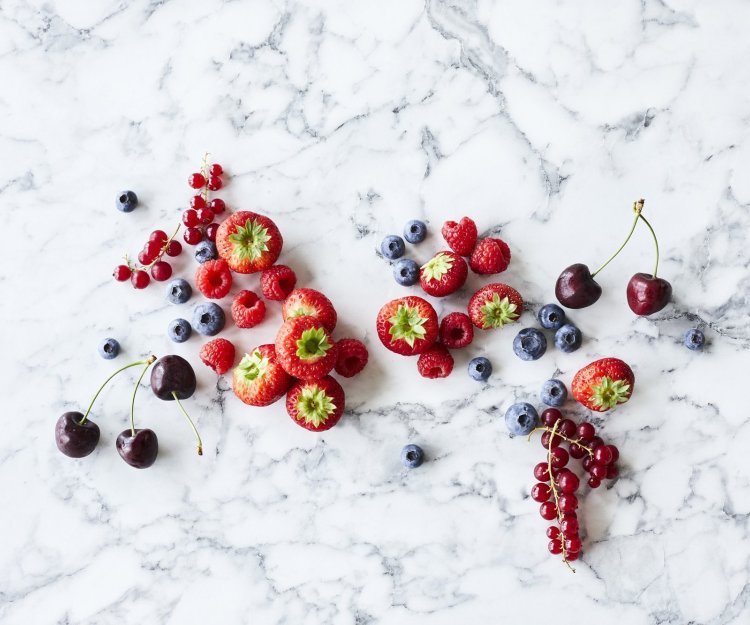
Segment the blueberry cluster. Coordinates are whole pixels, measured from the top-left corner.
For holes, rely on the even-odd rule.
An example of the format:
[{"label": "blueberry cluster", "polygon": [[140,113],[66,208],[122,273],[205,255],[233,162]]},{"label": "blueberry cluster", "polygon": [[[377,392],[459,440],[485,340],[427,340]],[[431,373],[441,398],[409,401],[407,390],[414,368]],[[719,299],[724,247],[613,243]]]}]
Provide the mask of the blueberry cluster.
[{"label": "blueberry cluster", "polygon": [[388,260],[395,260],[400,259],[393,267],[393,275],[397,283],[403,286],[412,286],[419,283],[420,267],[414,260],[407,258],[402,258],[406,251],[405,241],[415,245],[425,240],[427,228],[424,222],[417,220],[411,220],[405,225],[403,236],[391,235],[386,236],[381,243],[380,250],[383,257]]},{"label": "blueberry cluster", "polygon": [[[582,332],[574,325],[566,322],[566,315],[562,308],[555,304],[547,304],[540,309],[537,317],[542,329],[554,330],[554,344],[560,350],[566,353],[575,352],[582,344]],[[539,359],[547,351],[547,340],[544,334],[537,328],[524,328],[518,333],[513,342],[514,353],[523,360],[530,361]]]}]

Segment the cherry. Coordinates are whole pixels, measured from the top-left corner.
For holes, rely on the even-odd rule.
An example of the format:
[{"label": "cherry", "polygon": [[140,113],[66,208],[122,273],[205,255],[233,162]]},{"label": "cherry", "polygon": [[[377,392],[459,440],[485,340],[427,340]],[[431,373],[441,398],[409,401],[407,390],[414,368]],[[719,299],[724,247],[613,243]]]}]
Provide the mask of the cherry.
[{"label": "cherry", "polygon": [[149,241],[154,241],[159,244],[160,244],[159,249],[168,241],[169,237],[164,231],[160,230],[154,230],[149,237]]},{"label": "cherry", "polygon": [[646,316],[662,310],[670,301],[672,294],[672,286],[667,280],[644,273],[636,273],[631,278],[627,286],[626,292],[627,302],[631,310],[637,315]]},{"label": "cherry", "polygon": [[183,237],[186,243],[190,245],[195,245],[202,240],[202,233],[198,228],[194,227],[190,227],[185,230]]},{"label": "cherry", "polygon": [[211,241],[215,241],[217,231],[219,226],[215,223],[211,223],[204,229],[204,234],[207,240]]},{"label": "cherry", "polygon": [[175,257],[179,255],[182,251],[182,245],[178,242],[180,241],[172,240],[168,243],[166,250],[166,254],[171,257]]},{"label": "cherry", "polygon": [[550,485],[546,483],[539,482],[532,487],[531,492],[531,498],[535,501],[541,503],[549,500],[552,493]]},{"label": "cherry", "polygon": [[58,449],[64,454],[72,458],[79,458],[87,456],[95,450],[100,438],[100,429],[93,421],[85,420],[82,413],[73,411],[63,413],[56,423],[55,432],[55,439]]},{"label": "cherry", "polygon": [[201,195],[196,195],[191,198],[189,205],[193,209],[200,209],[206,207],[207,204],[205,198]]},{"label": "cherry", "polygon": [[193,227],[198,226],[200,222],[198,216],[197,210],[191,208],[184,211],[182,215],[182,221],[185,226],[189,228]]},{"label": "cherry", "polygon": [[151,274],[154,279],[158,281],[164,281],[170,278],[172,274],[172,267],[168,262],[164,261],[158,261],[152,266],[151,270]]},{"label": "cherry", "polygon": [[113,273],[114,278],[118,281],[125,281],[129,279],[132,272],[130,268],[126,265],[118,265],[115,269]]},{"label": "cherry", "polygon": [[210,190],[216,191],[222,188],[223,184],[222,179],[218,176],[212,174],[209,178],[207,185]]},{"label": "cherry", "polygon": [[226,207],[225,202],[219,198],[215,198],[210,201],[208,207],[216,214],[223,213]]},{"label": "cherry", "polygon": [[148,274],[146,271],[139,269],[132,272],[131,278],[131,282],[135,289],[142,289],[149,285],[150,279]]},{"label": "cherry", "polygon": [[210,174],[215,176],[219,176],[223,173],[223,169],[221,165],[217,163],[215,163],[210,166],[209,171]]},{"label": "cherry", "polygon": [[577,263],[565,268],[558,278],[555,287],[555,296],[561,304],[569,308],[576,309],[587,307],[593,304],[600,298],[602,291],[601,287],[595,280],[587,265],[581,263]]},{"label": "cherry", "polygon": [[202,188],[206,184],[206,180],[202,173],[192,173],[188,179],[188,183],[191,188],[198,189]]},{"label": "cherry", "polygon": [[128,429],[120,433],[116,440],[116,448],[119,454],[126,463],[135,468],[142,469],[147,468],[153,465],[158,454],[158,440],[156,434],[150,429],[138,429],[134,430]]}]

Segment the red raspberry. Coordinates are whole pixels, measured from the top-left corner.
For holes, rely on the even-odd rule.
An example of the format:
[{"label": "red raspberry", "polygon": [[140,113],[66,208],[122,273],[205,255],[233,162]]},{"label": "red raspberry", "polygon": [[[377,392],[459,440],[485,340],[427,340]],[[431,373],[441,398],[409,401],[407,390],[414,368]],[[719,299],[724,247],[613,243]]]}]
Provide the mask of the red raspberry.
[{"label": "red raspberry", "polygon": [[419,356],[417,365],[420,374],[424,377],[432,379],[447,377],[452,371],[454,364],[454,360],[446,347],[440,344],[435,344],[429,348]]},{"label": "red raspberry", "polygon": [[452,349],[462,348],[467,346],[472,342],[474,334],[472,322],[468,315],[460,312],[453,312],[444,317],[440,325],[439,340],[446,347]]},{"label": "red raspberry", "polygon": [[364,344],[359,340],[346,338],[337,342],[337,358],[335,366],[335,371],[340,375],[347,378],[353,377],[364,369],[368,361],[368,351]]},{"label": "red raspberry", "polygon": [[230,269],[226,261],[222,259],[207,261],[198,267],[195,277],[196,284],[203,295],[210,299],[220,299],[227,295],[232,285],[232,277]]},{"label": "red raspberry", "polygon": [[264,297],[269,300],[280,301],[284,300],[293,290],[296,284],[296,276],[293,270],[287,266],[283,265],[275,265],[261,272],[260,280],[261,290]]},{"label": "red raspberry", "polygon": [[255,326],[261,322],[265,316],[266,310],[264,302],[260,299],[256,293],[248,290],[243,290],[236,295],[232,303],[231,310],[231,314],[237,326],[241,328],[250,328]]},{"label": "red raspberry", "polygon": [[474,221],[467,217],[463,217],[458,223],[452,220],[444,223],[441,231],[445,240],[453,251],[462,256],[469,256],[472,252],[476,243],[478,234],[476,225]]},{"label": "red raspberry", "polygon": [[235,347],[231,342],[223,338],[217,338],[210,341],[203,346],[200,351],[200,357],[203,363],[215,371],[219,375],[226,373],[233,365],[235,357]]},{"label": "red raspberry", "polygon": [[469,263],[470,267],[475,273],[483,275],[488,275],[502,272],[506,270],[509,264],[511,257],[510,249],[505,242],[500,239],[484,238],[478,242],[471,255]]}]

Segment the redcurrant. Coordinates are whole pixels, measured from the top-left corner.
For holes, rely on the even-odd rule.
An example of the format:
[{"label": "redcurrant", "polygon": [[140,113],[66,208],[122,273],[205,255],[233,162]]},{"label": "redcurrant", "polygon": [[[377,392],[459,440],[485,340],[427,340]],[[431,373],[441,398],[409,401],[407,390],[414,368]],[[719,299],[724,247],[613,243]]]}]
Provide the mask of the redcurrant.
[{"label": "redcurrant", "polygon": [[580,552],[582,545],[580,538],[577,536],[566,537],[565,544],[565,548],[568,553],[576,553]]},{"label": "redcurrant", "polygon": [[578,506],[578,500],[576,496],[571,494],[561,494],[558,499],[558,505],[561,512],[566,513],[570,512],[574,512]]},{"label": "redcurrant", "polygon": [[554,426],[555,424],[562,416],[561,412],[555,408],[547,408],[542,412],[541,417],[542,423],[550,428]]},{"label": "redcurrant", "polygon": [[582,463],[583,469],[588,472],[590,472],[591,466],[592,466],[594,462],[592,458],[588,455],[583,459]]},{"label": "redcurrant", "polygon": [[193,227],[189,227],[184,231],[183,237],[186,243],[190,245],[195,245],[202,240],[202,234],[199,228]]},{"label": "redcurrant", "polygon": [[607,466],[594,462],[591,467],[589,471],[592,476],[597,478],[601,480],[605,478],[607,474]]},{"label": "redcurrant", "polygon": [[182,219],[184,225],[189,228],[197,226],[200,223],[199,220],[197,211],[194,209],[188,209],[183,212]]},{"label": "redcurrant", "polygon": [[149,240],[144,246],[143,248],[152,259],[156,258],[160,253],[163,246],[163,242],[159,242],[154,240]]},{"label": "redcurrant", "polygon": [[208,184],[207,185],[210,190],[216,191],[222,188],[223,184],[222,180],[219,176],[211,175],[208,180]]},{"label": "redcurrant", "polygon": [[553,539],[557,538],[560,536],[561,530],[556,526],[549,526],[546,531],[546,534],[548,538]]},{"label": "redcurrant", "polygon": [[599,437],[595,435],[590,441],[588,445],[592,450],[599,446],[604,444],[603,440]]},{"label": "redcurrant", "polygon": [[576,432],[576,425],[572,420],[568,419],[563,419],[558,426],[558,430],[560,433],[562,435],[569,438],[573,436]]},{"label": "redcurrant", "polygon": [[561,542],[558,537],[557,539],[553,539],[548,542],[548,549],[550,553],[554,555],[558,555],[562,553],[562,546]]},{"label": "redcurrant", "polygon": [[585,442],[590,441],[595,435],[595,428],[592,423],[587,422],[583,422],[578,425],[577,429],[578,437]]},{"label": "redcurrant", "polygon": [[194,173],[189,176],[188,181],[189,186],[194,189],[200,189],[206,184],[206,180],[204,176],[200,173]]},{"label": "redcurrant", "polygon": [[612,453],[613,458],[612,463],[616,462],[619,458],[619,451],[617,447],[613,445],[608,445],[607,447],[609,448]]},{"label": "redcurrant", "polygon": [[135,289],[142,289],[149,285],[150,279],[148,274],[146,271],[138,269],[132,272],[131,278],[131,282]]},{"label": "redcurrant", "polygon": [[542,446],[546,449],[550,446],[550,440],[552,447],[556,447],[560,445],[562,441],[556,434],[553,438],[550,431],[546,431],[542,433],[540,441]]},{"label": "redcurrant", "polygon": [[540,505],[540,514],[543,519],[547,520],[551,520],[557,517],[557,512],[554,503],[550,501],[546,501]]},{"label": "redcurrant", "polygon": [[182,251],[182,246],[179,241],[173,240],[168,243],[166,250],[166,254],[171,257],[178,256]]},{"label": "redcurrant", "polygon": [[604,465],[608,465],[614,460],[614,456],[609,446],[605,445],[601,445],[594,449],[594,460],[598,463]]},{"label": "redcurrant", "polygon": [[154,230],[151,234],[148,241],[154,241],[162,245],[167,242],[169,237],[164,231],[160,230]]},{"label": "redcurrant", "polygon": [[115,268],[113,274],[114,278],[118,281],[125,281],[129,279],[132,273],[130,268],[126,265],[120,265]]},{"label": "redcurrant", "polygon": [[541,482],[549,482],[550,478],[548,470],[548,462],[541,462],[534,466],[533,474],[535,478]]},{"label": "redcurrant", "polygon": [[172,274],[172,267],[168,262],[164,261],[158,261],[152,266],[151,270],[151,274],[154,279],[158,281],[164,281],[170,278]]},{"label": "redcurrant", "polygon": [[565,470],[560,473],[557,479],[557,483],[560,489],[563,493],[570,494],[575,493],[580,484],[580,481],[576,474],[569,470]]},{"label": "redcurrant", "polygon": [[210,174],[215,176],[219,176],[223,173],[223,169],[221,165],[217,163],[215,163],[210,166],[209,171]]},{"label": "redcurrant", "polygon": [[204,230],[204,235],[207,240],[211,241],[215,241],[218,228],[218,224],[214,223],[209,223]]},{"label": "redcurrant", "polygon": [[213,210],[215,214],[223,213],[226,207],[225,203],[222,199],[218,198],[213,198],[209,203],[209,207]]},{"label": "redcurrant", "polygon": [[574,443],[569,446],[569,450],[570,456],[576,459],[580,459],[584,457],[587,453],[584,448],[577,444]]},{"label": "redcurrant", "polygon": [[144,248],[139,252],[138,257],[139,262],[143,265],[148,265],[154,260],[152,256],[149,255],[148,251]]},{"label": "redcurrant", "polygon": [[531,496],[534,501],[541,503],[549,500],[551,493],[552,493],[550,485],[546,483],[539,482],[532,487],[531,492]]},{"label": "redcurrant", "polygon": [[579,525],[576,515],[566,516],[560,521],[560,529],[562,533],[566,538],[572,536],[577,535],[579,529]]},{"label": "redcurrant", "polygon": [[205,225],[210,224],[214,218],[214,214],[212,210],[208,208],[203,208],[197,211],[197,215],[199,222]]},{"label": "redcurrant", "polygon": [[200,209],[206,207],[207,204],[205,198],[201,195],[196,195],[191,198],[189,205],[193,209]]},{"label": "redcurrant", "polygon": [[619,471],[617,467],[613,464],[607,467],[606,479],[614,479],[619,476]]},{"label": "redcurrant", "polygon": [[591,476],[588,480],[587,482],[589,486],[593,489],[597,488],[601,485],[601,480],[598,478]]},{"label": "redcurrant", "polygon": [[552,467],[560,469],[566,466],[569,460],[569,454],[564,448],[560,447],[554,447],[549,451],[550,455]]}]

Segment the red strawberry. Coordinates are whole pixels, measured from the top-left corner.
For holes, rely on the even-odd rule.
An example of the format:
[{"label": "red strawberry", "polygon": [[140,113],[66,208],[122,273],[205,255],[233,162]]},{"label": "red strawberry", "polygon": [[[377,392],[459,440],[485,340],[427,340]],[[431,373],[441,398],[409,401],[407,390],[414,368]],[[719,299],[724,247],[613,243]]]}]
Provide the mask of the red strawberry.
[{"label": "red strawberry", "polygon": [[380,310],[377,317],[376,325],[379,338],[386,348],[396,353],[409,356],[421,353],[431,346],[437,340],[438,330],[438,320],[436,312],[430,303],[418,296],[407,296],[387,302]]},{"label": "red strawberry", "polygon": [[297,278],[293,270],[287,266],[283,265],[276,265],[262,271],[260,278],[261,291],[264,297],[269,300],[278,301],[282,301],[291,293],[295,286]]},{"label": "red strawberry", "polygon": [[266,216],[247,211],[240,211],[233,214],[220,225],[216,234],[216,245],[219,256],[227,262],[232,270],[239,273],[254,273],[272,266],[279,257],[283,243],[282,237],[275,223]]},{"label": "red strawberry", "polygon": [[337,314],[330,300],[324,295],[318,291],[307,288],[302,288],[292,291],[282,305],[282,315],[284,320],[296,317],[309,316],[313,317],[318,320],[324,325],[326,329],[332,332],[336,325],[337,319]]},{"label": "red strawberry", "polygon": [[419,356],[417,365],[419,373],[426,378],[434,379],[447,377],[452,371],[454,364],[454,360],[449,351],[442,345],[438,343],[430,347]]},{"label": "red strawberry", "polygon": [[463,217],[458,223],[451,220],[444,223],[441,231],[444,238],[450,248],[457,254],[464,256],[469,256],[472,252],[476,243],[478,234],[476,225],[474,221],[467,217]]},{"label": "red strawberry", "polygon": [[232,285],[232,277],[228,263],[222,259],[207,261],[199,266],[195,275],[196,284],[198,288],[204,296],[210,299],[221,299],[229,293]]},{"label": "red strawberry", "polygon": [[221,375],[230,370],[234,362],[235,354],[235,347],[231,342],[223,338],[217,338],[210,341],[203,346],[200,351],[200,357],[202,362],[214,370],[217,374]]},{"label": "red strawberry", "polygon": [[420,274],[420,283],[423,289],[427,294],[437,297],[445,296],[456,291],[465,283],[468,272],[466,262],[458,255],[449,251],[440,251],[431,260],[421,267]]},{"label": "red strawberry", "polygon": [[573,397],[583,405],[593,411],[604,412],[628,400],[633,392],[635,378],[632,369],[623,361],[616,358],[604,358],[593,362],[579,370],[574,376],[571,387]]},{"label": "red strawberry", "polygon": [[318,320],[309,316],[290,318],[283,323],[277,334],[275,343],[277,358],[279,362],[290,375],[305,380],[315,380],[328,374],[333,368],[336,362],[336,350],[328,329]]},{"label": "red strawberry", "polygon": [[235,395],[245,403],[254,406],[266,406],[275,402],[285,394],[292,383],[292,379],[277,361],[274,345],[266,344],[258,347],[244,356],[239,364],[233,371],[232,386]]},{"label": "red strawberry", "polygon": [[347,378],[353,377],[363,370],[368,361],[368,350],[360,340],[344,338],[337,342],[337,358],[335,366],[335,371],[340,375]]},{"label": "red strawberry", "polygon": [[441,322],[439,334],[441,343],[447,347],[453,349],[466,347],[472,342],[474,334],[473,326],[471,320],[465,313],[459,312],[453,312],[444,317]]},{"label": "red strawberry", "polygon": [[256,326],[264,319],[266,312],[265,304],[254,292],[247,290],[242,290],[234,297],[231,308],[231,314],[237,326],[241,328],[250,328]]},{"label": "red strawberry", "polygon": [[470,267],[476,274],[487,275],[499,273],[506,270],[509,264],[511,257],[510,250],[505,242],[500,239],[485,238],[480,240],[472,252],[469,264]]},{"label": "red strawberry", "polygon": [[515,321],[519,318],[523,310],[523,301],[518,291],[508,285],[500,283],[492,283],[480,289],[471,297],[468,307],[468,313],[474,325],[479,328],[484,329],[498,328]]},{"label": "red strawberry", "polygon": [[341,419],[345,406],[345,395],[341,386],[332,376],[326,376],[320,379],[308,381],[298,381],[291,388],[287,394],[286,403],[287,412],[297,424],[308,430],[318,432],[330,429]]}]

